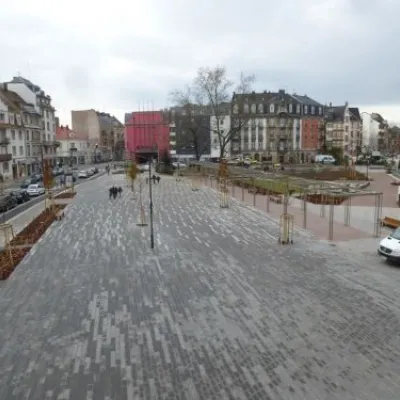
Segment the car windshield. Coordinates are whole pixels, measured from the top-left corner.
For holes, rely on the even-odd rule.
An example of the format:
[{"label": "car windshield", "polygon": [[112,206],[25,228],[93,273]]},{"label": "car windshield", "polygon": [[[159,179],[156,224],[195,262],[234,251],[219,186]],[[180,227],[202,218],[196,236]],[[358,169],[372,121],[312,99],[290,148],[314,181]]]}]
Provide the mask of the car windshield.
[{"label": "car windshield", "polygon": [[394,230],[390,235],[390,237],[392,237],[394,239],[400,240],[400,228],[398,228]]}]

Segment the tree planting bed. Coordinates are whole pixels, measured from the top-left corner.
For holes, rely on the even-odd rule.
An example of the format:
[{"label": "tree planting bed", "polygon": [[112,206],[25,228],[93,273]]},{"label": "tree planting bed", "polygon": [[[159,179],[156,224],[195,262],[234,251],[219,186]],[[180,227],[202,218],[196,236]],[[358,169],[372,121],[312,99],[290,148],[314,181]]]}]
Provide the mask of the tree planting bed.
[{"label": "tree planting bed", "polygon": [[70,199],[75,197],[77,193],[74,191],[72,192],[65,192],[60,194],[56,196],[55,195],[55,199]]},{"label": "tree planting bed", "polygon": [[30,247],[25,247],[21,248],[11,248],[11,258],[10,255],[10,250],[8,249],[4,250],[0,252],[0,280],[4,280],[8,278],[25,256],[30,250]]},{"label": "tree planting bed", "polygon": [[45,210],[30,223],[19,233],[14,238],[10,243],[11,249],[11,256],[10,253],[10,248],[4,249],[0,252],[0,280],[4,280],[8,278],[28,252],[29,252],[31,247],[36,243],[56,218],[57,213],[67,206],[64,204],[56,204],[50,212],[49,208]]}]

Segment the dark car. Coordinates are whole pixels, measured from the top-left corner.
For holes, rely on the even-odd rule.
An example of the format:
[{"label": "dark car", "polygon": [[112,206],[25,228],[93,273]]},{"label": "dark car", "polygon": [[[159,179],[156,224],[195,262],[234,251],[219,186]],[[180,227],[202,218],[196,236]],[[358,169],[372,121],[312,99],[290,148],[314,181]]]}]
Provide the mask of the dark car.
[{"label": "dark car", "polygon": [[30,198],[30,197],[26,190],[12,190],[10,194],[15,197],[16,200],[18,204],[21,204],[31,199]]},{"label": "dark car", "polygon": [[41,180],[38,177],[34,176],[28,178],[19,186],[23,189],[26,189],[29,185],[38,183]]},{"label": "dark car", "polygon": [[0,212],[5,212],[13,208],[17,205],[17,202],[14,196],[9,193],[0,197]]}]

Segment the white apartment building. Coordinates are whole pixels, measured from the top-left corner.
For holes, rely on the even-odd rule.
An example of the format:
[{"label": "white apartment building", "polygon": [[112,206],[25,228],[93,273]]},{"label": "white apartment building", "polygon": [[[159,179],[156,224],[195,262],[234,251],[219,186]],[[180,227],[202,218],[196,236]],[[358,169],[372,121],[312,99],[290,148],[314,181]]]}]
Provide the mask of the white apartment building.
[{"label": "white apartment building", "polygon": [[[0,88],[0,173],[7,179],[12,178],[14,179],[21,178],[34,172],[34,163],[40,159],[35,157],[28,142],[35,137],[35,128],[40,132],[40,115],[31,107],[27,104],[15,93],[8,90],[4,86]],[[40,135],[38,135],[39,140],[40,140]]]},{"label": "white apartment building", "polygon": [[57,130],[56,139],[60,144],[57,150],[56,156],[58,164],[67,165],[76,165],[90,163],[93,158],[93,153],[92,153],[89,139],[84,135],[72,130],[67,126],[60,126]]},{"label": "white apartment building", "polygon": [[[56,131],[56,123],[55,110],[52,104],[52,100],[50,96],[45,94],[41,87],[22,77],[14,77],[13,80],[5,84],[7,89],[8,90],[17,93],[27,104],[32,105],[33,109],[41,116],[40,121],[41,128],[40,137],[31,135],[29,142],[30,143],[33,154],[38,155],[43,153],[43,157],[53,160],[53,166],[56,162],[56,148],[58,144],[55,139]],[[38,132],[36,128],[34,132]]]},{"label": "white apartment building", "polygon": [[176,137],[176,128],[175,123],[170,123],[169,126],[170,129],[169,134],[169,140],[170,154],[171,156],[175,156],[176,154],[176,144],[177,146]]},{"label": "white apartment building", "polygon": [[363,128],[362,134],[363,138],[363,143],[367,146],[374,150],[378,150],[378,139],[384,128],[387,123],[379,113],[373,113],[361,112],[363,124],[362,126]]}]

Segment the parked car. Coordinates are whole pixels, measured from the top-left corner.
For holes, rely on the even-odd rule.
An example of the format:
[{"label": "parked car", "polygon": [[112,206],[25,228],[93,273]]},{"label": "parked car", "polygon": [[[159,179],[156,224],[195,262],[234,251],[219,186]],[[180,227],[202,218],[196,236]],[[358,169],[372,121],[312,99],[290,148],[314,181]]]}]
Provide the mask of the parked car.
[{"label": "parked car", "polygon": [[0,212],[5,212],[13,208],[17,205],[17,202],[14,196],[13,196],[9,193],[0,197]]},{"label": "parked car", "polygon": [[81,170],[83,171],[79,171],[78,174],[78,178],[83,179],[88,178],[88,176],[89,176],[87,171]]},{"label": "parked car", "polygon": [[174,162],[173,164],[172,162],[173,168],[177,168],[182,169],[186,168],[188,166],[184,163],[180,162]]},{"label": "parked car", "polygon": [[27,194],[28,192],[29,196],[36,196],[41,195],[45,193],[45,189],[43,185],[40,183],[36,183],[38,184],[33,184],[29,185],[27,189]]},{"label": "parked car", "polygon": [[17,203],[20,204],[21,204],[31,199],[30,198],[30,197],[26,190],[13,190],[9,193],[15,198]]},{"label": "parked car", "polygon": [[20,186],[21,189],[27,189],[29,185],[39,183],[37,182],[41,182],[39,181],[41,180],[34,176],[27,178],[25,181],[24,180]]}]

